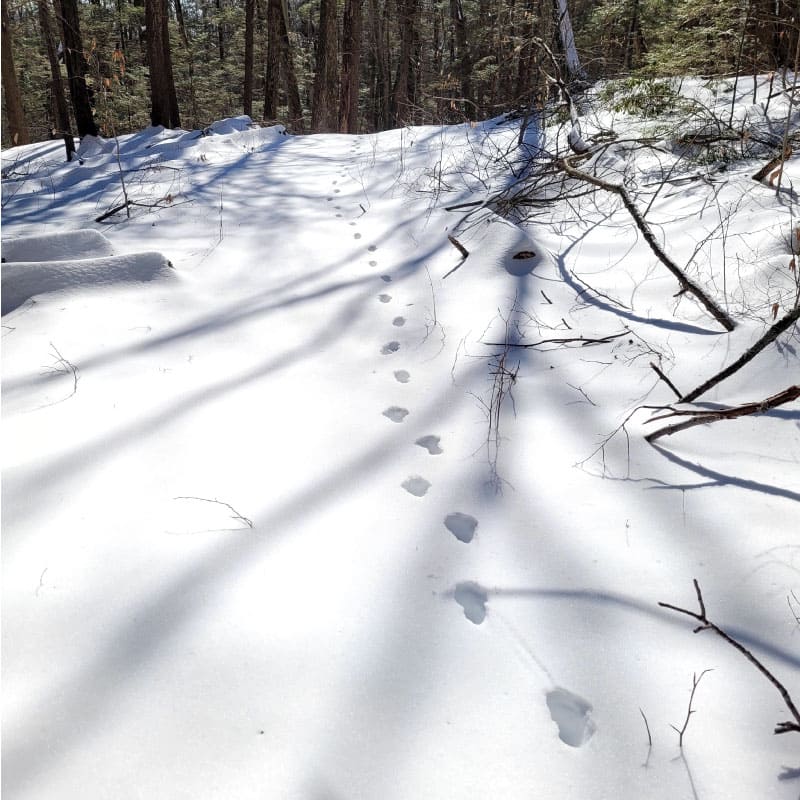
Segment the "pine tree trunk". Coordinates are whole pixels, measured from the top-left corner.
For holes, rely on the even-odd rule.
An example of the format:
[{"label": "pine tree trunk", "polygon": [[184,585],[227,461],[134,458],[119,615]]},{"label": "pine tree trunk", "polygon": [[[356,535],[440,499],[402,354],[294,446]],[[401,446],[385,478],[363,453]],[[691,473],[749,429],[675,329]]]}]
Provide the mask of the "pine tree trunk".
[{"label": "pine tree trunk", "polygon": [[76,0],[61,0],[57,9],[60,15],[61,28],[71,99],[79,137],[98,135],[98,129],[94,120],[90,90],[86,81],[88,66],[85,59]]},{"label": "pine tree trunk", "polygon": [[337,102],[338,98],[337,83],[337,35],[336,0],[321,0],[319,30],[317,48],[316,70],[313,88],[312,115],[312,132],[335,132],[338,126]]},{"label": "pine tree trunk", "polygon": [[51,85],[55,111],[55,126],[59,134],[63,136],[65,144],[67,161],[71,161],[75,148],[71,128],[63,81],[58,61],[56,49],[53,39],[50,14],[47,4],[47,0],[38,0],[38,14],[42,36],[46,48],[52,79]]},{"label": "pine tree trunk", "polygon": [[413,107],[416,84],[414,57],[415,33],[418,8],[417,0],[398,0],[398,22],[400,38],[400,50],[395,81],[392,94],[393,124],[402,125],[413,122],[414,111]]},{"label": "pine tree trunk", "polygon": [[12,37],[6,0],[2,0],[2,18],[1,22],[2,32],[2,39],[0,43],[2,50],[2,81],[8,121],[11,146],[30,144],[30,137],[15,68],[11,44]]},{"label": "pine tree trunk", "polygon": [[469,114],[469,105],[472,100],[472,83],[471,78],[472,66],[470,49],[467,38],[466,20],[461,0],[450,0],[451,17],[454,29],[455,57],[455,66],[459,76],[461,96],[461,109],[465,114]]},{"label": "pine tree trunk", "polygon": [[243,110],[245,115],[252,117],[253,84],[254,80],[254,33],[256,0],[245,0],[245,38],[244,61],[243,102]]},{"label": "pine tree trunk", "polygon": [[389,83],[388,54],[384,45],[385,40],[383,28],[383,20],[382,13],[377,0],[370,0],[369,8],[373,42],[371,50],[374,72],[374,78],[372,84],[372,95],[373,129],[382,131],[388,127],[390,118],[389,91]]},{"label": "pine tree trunk", "polygon": [[167,128],[176,128],[180,126],[180,120],[173,74],[168,25],[167,0],[146,0],[145,14],[151,94],[151,123],[155,126],[162,125]]},{"label": "pine tree trunk", "polygon": [[362,0],[346,0],[344,9],[341,88],[339,116],[339,132],[353,134],[358,132],[358,124],[360,73],[361,39],[362,19]]},{"label": "pine tree trunk", "polygon": [[290,37],[289,38],[290,22],[286,0],[281,0],[281,17],[280,36],[282,48],[282,67],[286,82],[286,89],[288,98],[289,116],[289,122],[295,132],[302,133],[304,129],[303,110],[295,67]]}]

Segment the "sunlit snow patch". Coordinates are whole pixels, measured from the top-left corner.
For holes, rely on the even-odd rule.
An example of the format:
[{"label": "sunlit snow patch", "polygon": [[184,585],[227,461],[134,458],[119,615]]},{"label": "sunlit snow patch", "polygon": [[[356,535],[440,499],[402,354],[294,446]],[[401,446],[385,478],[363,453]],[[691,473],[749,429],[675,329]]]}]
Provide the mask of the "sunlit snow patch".
[{"label": "sunlit snow patch", "polygon": [[547,693],[546,700],[552,720],[559,726],[559,737],[563,742],[572,747],[580,747],[588,741],[596,731],[596,726],[591,717],[592,706],[584,699],[563,688],[555,688]]},{"label": "sunlit snow patch", "polygon": [[5,239],[2,243],[2,261],[7,262],[29,262],[60,261],[85,258],[93,258],[110,255],[114,253],[111,243],[104,235],[94,229],[81,230]]},{"label": "sunlit snow patch", "polygon": [[488,596],[486,592],[479,584],[472,582],[464,582],[457,585],[454,592],[454,598],[457,603],[462,606],[465,615],[467,619],[477,625],[482,623],[486,616],[486,604],[488,600]]}]

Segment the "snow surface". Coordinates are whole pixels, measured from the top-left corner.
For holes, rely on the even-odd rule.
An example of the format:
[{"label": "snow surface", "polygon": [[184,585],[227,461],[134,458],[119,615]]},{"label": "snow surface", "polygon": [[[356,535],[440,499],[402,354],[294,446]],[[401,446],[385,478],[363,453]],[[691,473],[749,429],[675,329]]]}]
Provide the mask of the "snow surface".
[{"label": "snow surface", "polygon": [[[684,432],[650,447],[644,405],[675,400],[648,364],[656,361],[685,392],[731,361],[767,329],[772,302],[786,303],[793,221],[786,203],[748,177],[761,163],[735,162],[723,176],[669,185],[654,199],[651,220],[680,264],[710,232],[691,269],[740,322],[730,336],[676,289],[614,198],[596,193],[544,207],[522,227],[487,209],[445,211],[507,185],[517,123],[403,129],[375,135],[293,137],[237,119],[202,132],[144,131],[118,140],[135,213],[92,222],[121,201],[116,142],[84,141],[80,162],[65,165],[54,141],[4,152],[3,251],[27,262],[3,265],[3,295],[15,298],[3,318],[3,797],[13,798],[505,798],[796,798],[800,771],[797,735],[771,733],[788,714],[777,691],[739,653],[657,602],[696,607],[692,578],[700,580],[709,616],[751,649],[800,698],[798,605],[800,412],[794,406]],[[793,333],[700,399],[711,403],[761,399],[797,381],[797,337]],[[600,166],[633,170],[645,185],[648,157],[618,145]],[[115,271],[168,262],[156,280],[116,280]],[[681,752],[676,731],[686,717],[693,676],[705,670]],[[558,338],[617,336],[606,343],[503,347]],[[54,261],[65,233],[94,244]],[[636,128],[624,115],[598,125]],[[464,263],[449,234],[470,251]],[[791,161],[783,184],[800,177]]]}]

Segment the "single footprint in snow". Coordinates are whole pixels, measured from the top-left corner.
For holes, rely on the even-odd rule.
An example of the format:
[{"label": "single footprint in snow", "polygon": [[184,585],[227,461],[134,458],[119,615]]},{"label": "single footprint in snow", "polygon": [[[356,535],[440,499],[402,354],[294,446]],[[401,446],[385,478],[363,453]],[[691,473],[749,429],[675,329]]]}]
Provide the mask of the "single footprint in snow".
[{"label": "single footprint in snow", "polygon": [[327,197],[327,201],[330,202],[332,202],[334,199],[334,197]]},{"label": "single footprint in snow", "polygon": [[339,190],[338,188],[334,190],[334,193],[340,193],[340,188]]},{"label": "single footprint in snow", "polygon": [[462,606],[465,615],[467,619],[477,625],[482,623],[485,619],[486,615],[486,604],[488,600],[488,596],[485,590],[479,584],[472,582],[459,583],[455,588],[454,598],[458,604]]},{"label": "single footprint in snow", "polygon": [[367,249],[369,250],[367,251],[373,252],[377,250],[377,246],[375,245],[370,245]]},{"label": "single footprint in snow", "polygon": [[336,218],[341,218],[344,216],[340,213],[335,214]]},{"label": "single footprint in snow", "polygon": [[588,741],[596,731],[596,726],[591,717],[592,706],[584,699],[563,688],[556,688],[546,693],[546,700],[552,720],[559,726],[559,737],[563,742],[572,747],[580,747]]},{"label": "single footprint in snow", "polygon": [[415,444],[424,448],[427,449],[428,453],[432,455],[436,455],[444,452],[440,446],[440,437],[433,435],[426,435],[416,440]]},{"label": "single footprint in snow", "polygon": [[356,226],[358,224],[354,221],[352,221],[348,223],[350,224],[348,225],[352,226]]},{"label": "single footprint in snow", "polygon": [[379,301],[383,303],[387,303],[392,299],[390,295],[383,293],[385,294],[380,294],[378,297]]},{"label": "single footprint in snow", "polygon": [[377,266],[378,262],[374,260],[369,261],[369,266],[373,267]]},{"label": "single footprint in snow", "polygon": [[432,484],[423,477],[416,475],[406,479],[401,485],[407,492],[417,497],[421,497],[425,495]]},{"label": "single footprint in snow", "polygon": [[445,526],[458,540],[464,543],[468,543],[472,541],[476,529],[478,525],[478,521],[470,515],[459,512],[448,514],[444,521]]},{"label": "single footprint in snow", "polygon": [[381,349],[381,353],[385,355],[390,354],[396,352],[400,349],[400,343],[396,341],[392,341],[385,344]]},{"label": "single footprint in snow", "polygon": [[381,413],[395,423],[401,423],[410,412],[406,409],[401,407],[391,406]]},{"label": "single footprint in snow", "polygon": [[362,234],[360,233],[355,233],[353,238],[357,240],[362,238]]},{"label": "single footprint in snow", "polygon": [[396,327],[400,327],[404,326],[406,321],[404,317],[400,316],[393,318],[392,324]]},{"label": "single footprint in snow", "polygon": [[405,370],[398,370],[394,372],[394,376],[397,381],[401,383],[408,383],[410,379],[410,373]]},{"label": "single footprint in snow", "polygon": [[385,274],[380,276],[383,281],[389,283],[387,282],[392,282],[392,277],[389,275]]}]

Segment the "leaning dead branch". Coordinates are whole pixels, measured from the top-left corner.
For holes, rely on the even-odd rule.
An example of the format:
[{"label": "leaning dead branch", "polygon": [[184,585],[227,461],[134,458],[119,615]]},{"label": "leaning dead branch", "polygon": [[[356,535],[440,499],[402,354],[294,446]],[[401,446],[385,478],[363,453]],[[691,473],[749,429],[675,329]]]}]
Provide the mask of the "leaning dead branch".
[{"label": "leaning dead branch", "polygon": [[797,322],[800,317],[800,305],[797,306],[772,326],[763,336],[735,361],[730,365],[681,398],[681,402],[691,402],[704,393],[737,371],[754,357],[784,332]]},{"label": "leaning dead branch", "polygon": [[213,499],[195,496],[176,496],[174,500],[187,500],[211,503],[223,506],[230,510],[233,513],[231,518],[239,521],[245,524],[248,528],[252,529],[254,526],[252,520],[242,515],[231,505],[226,502],[217,499]]},{"label": "leaning dead branch", "polygon": [[679,294],[687,293],[693,295],[700,303],[717,321],[727,331],[733,330],[735,325],[731,317],[707,295],[704,290],[688,277],[666,253],[656,239],[650,227],[641,214],[625,188],[620,185],[611,183],[575,167],[573,160],[581,156],[569,156],[558,160],[557,165],[571,177],[589,183],[619,196],[643,237],[653,252],[678,281],[680,288]]},{"label": "leaning dead branch", "polygon": [[648,423],[675,416],[686,416],[690,419],[668,425],[648,434],[645,438],[647,442],[652,442],[659,438],[696,426],[724,420],[736,419],[743,416],[762,413],[776,407],[793,401],[800,397],[800,385],[794,385],[761,401],[751,402],[727,408],[710,410],[704,409],[675,409],[670,407],[666,413],[648,420]]},{"label": "leaning dead branch", "polygon": [[469,251],[452,235],[448,235],[448,239],[453,246],[461,253],[462,257],[461,261],[444,275],[443,279],[447,277],[461,267],[469,255]]},{"label": "leaning dead branch", "polygon": [[775,728],[774,733],[779,734],[792,731],[800,733],[800,712],[794,703],[788,691],[782,683],[745,647],[714,623],[708,619],[704,602],[698,581],[694,579],[694,585],[698,601],[699,611],[695,612],[667,603],[659,602],[659,606],[666,608],[691,617],[701,623],[693,632],[696,633],[710,629],[746,657],[777,689],[794,720],[778,723]]}]

